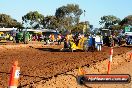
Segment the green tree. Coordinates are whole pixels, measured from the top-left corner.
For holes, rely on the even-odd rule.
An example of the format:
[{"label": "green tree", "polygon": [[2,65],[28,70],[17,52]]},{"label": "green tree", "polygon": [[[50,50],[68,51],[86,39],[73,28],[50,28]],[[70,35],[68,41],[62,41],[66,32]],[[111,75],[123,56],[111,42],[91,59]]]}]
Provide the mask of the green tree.
[{"label": "green tree", "polygon": [[22,28],[22,24],[20,22],[16,22],[18,21],[10,17],[10,15],[2,14],[0,14],[0,27],[11,27]]},{"label": "green tree", "polygon": [[58,22],[57,18],[54,16],[46,16],[42,22],[43,27],[49,29],[54,29],[58,28],[59,23]]},{"label": "green tree", "polygon": [[77,24],[74,26],[73,27],[71,31],[73,33],[85,33],[85,34],[90,32],[89,27],[89,22],[87,21],[85,22],[81,22]]},{"label": "green tree", "polygon": [[80,16],[83,12],[79,7],[79,5],[75,4],[76,5],[72,4],[67,4],[67,6],[63,6],[58,8],[56,11],[55,16],[57,17],[58,21],[60,24],[59,28],[60,27],[61,28],[65,28],[66,29],[71,28],[68,30],[71,30],[72,26],[73,26],[79,23]]},{"label": "green tree", "polygon": [[127,25],[132,25],[132,15],[130,15],[126,17],[120,22],[120,25],[124,26]]},{"label": "green tree", "polygon": [[36,11],[32,12],[32,11],[28,13],[22,17],[23,23],[23,25],[26,25],[26,27],[36,28],[40,28],[42,25],[42,21],[44,20],[44,16]]},{"label": "green tree", "polygon": [[120,25],[115,25],[111,27],[113,30],[119,30],[123,27]]},{"label": "green tree", "polygon": [[103,28],[111,28],[113,26],[118,24],[118,22],[119,24],[121,20],[115,16],[111,15],[107,15],[109,16],[105,16],[101,17],[101,21],[99,21],[100,25],[103,25]]}]

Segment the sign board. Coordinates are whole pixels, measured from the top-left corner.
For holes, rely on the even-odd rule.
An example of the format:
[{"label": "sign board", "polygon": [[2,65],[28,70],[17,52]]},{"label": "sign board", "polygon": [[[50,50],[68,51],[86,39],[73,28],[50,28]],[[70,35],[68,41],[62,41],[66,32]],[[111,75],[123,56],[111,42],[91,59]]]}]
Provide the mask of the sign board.
[{"label": "sign board", "polygon": [[125,32],[132,32],[132,26],[127,26],[129,27],[125,27]]},{"label": "sign board", "polygon": [[125,35],[130,35],[131,37],[132,33],[132,26],[128,26],[126,27],[125,28]]}]

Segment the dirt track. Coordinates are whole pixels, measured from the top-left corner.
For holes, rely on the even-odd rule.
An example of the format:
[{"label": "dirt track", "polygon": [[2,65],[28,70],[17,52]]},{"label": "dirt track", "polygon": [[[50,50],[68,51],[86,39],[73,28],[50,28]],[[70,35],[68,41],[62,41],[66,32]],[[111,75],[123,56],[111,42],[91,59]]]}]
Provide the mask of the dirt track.
[{"label": "dirt track", "polygon": [[[30,84],[38,82],[47,78],[49,78],[58,74],[64,73],[73,69],[86,65],[90,65],[108,58],[109,56],[109,52],[110,48],[106,47],[105,46],[101,52],[55,52],[56,50],[59,51],[57,50],[63,47],[61,46],[39,46],[39,48],[36,44],[36,46],[32,45],[31,47],[23,47],[15,48],[14,46],[13,50],[12,48],[9,49],[6,44],[5,46],[3,45],[4,46],[0,46],[1,51],[0,52],[0,87],[4,88],[8,86],[9,76],[9,74],[12,64],[13,61],[17,60],[19,61],[19,65],[21,69],[21,74],[19,84],[19,86],[24,87]],[[132,50],[132,47],[122,47],[118,48],[114,48],[114,56],[117,55],[122,54],[128,51]],[[17,45],[13,45],[15,46]]]}]

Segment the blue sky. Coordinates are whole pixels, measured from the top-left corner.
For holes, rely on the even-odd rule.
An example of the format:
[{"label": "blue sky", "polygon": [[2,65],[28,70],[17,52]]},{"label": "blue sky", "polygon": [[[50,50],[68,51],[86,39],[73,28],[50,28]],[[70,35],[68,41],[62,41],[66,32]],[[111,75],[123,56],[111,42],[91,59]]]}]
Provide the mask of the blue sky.
[{"label": "blue sky", "polygon": [[84,20],[91,22],[89,23],[95,26],[93,27],[100,27],[99,23],[100,17],[104,16],[105,15],[113,15],[118,17],[122,19],[127,16],[130,15],[132,15],[132,0],[0,0],[0,13],[4,13],[10,15],[17,20],[21,22],[21,17],[30,11],[37,11],[45,16],[50,15],[54,15],[57,8],[63,6],[61,5],[73,4],[77,4],[79,5],[81,9],[86,11],[85,15],[85,17],[83,13],[81,16],[81,21],[85,21]]}]

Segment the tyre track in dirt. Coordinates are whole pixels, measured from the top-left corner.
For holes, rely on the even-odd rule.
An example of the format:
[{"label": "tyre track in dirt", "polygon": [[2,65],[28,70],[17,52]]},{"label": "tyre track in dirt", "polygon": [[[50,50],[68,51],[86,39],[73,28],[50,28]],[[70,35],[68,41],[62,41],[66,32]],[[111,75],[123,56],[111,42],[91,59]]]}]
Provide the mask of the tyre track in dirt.
[{"label": "tyre track in dirt", "polygon": [[[2,69],[0,69],[0,80],[3,80],[1,81],[0,82],[0,87],[7,87],[8,80],[10,69],[12,65],[12,62],[17,59],[19,61],[19,65],[21,69],[20,84],[18,84],[22,86],[27,85],[33,83],[41,81],[39,80],[44,80],[50,78],[59,74],[62,74],[73,69],[77,68],[81,66],[88,65],[88,66],[95,63],[103,60],[108,58],[109,56],[109,49],[111,48],[106,47],[105,46],[101,52],[53,52],[41,50],[34,48],[29,48],[9,49],[1,51],[0,52],[2,53],[0,59],[0,67],[2,67]],[[123,53],[128,51],[132,48],[122,47],[118,48],[115,48],[114,51],[114,55],[122,54]],[[40,47],[43,48],[47,48],[45,47]],[[56,48],[56,46],[53,47]],[[49,46],[48,47],[49,49]],[[58,46],[57,47],[58,49]]]}]

